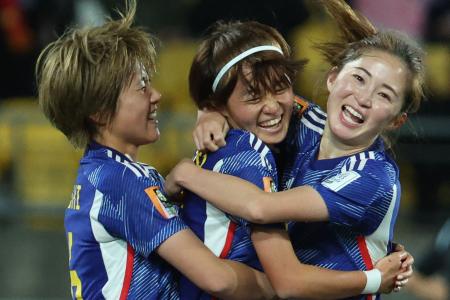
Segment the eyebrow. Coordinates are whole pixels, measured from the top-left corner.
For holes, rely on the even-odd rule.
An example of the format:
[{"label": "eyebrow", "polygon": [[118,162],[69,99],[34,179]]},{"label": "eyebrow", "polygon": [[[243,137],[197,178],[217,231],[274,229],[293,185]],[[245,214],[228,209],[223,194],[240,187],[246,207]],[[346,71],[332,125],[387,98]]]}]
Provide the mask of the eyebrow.
[{"label": "eyebrow", "polygon": [[[392,91],[395,96],[398,97],[398,95],[394,88],[393,88],[389,85],[385,83],[383,83],[382,86]],[[370,77],[372,77],[372,75],[369,71],[364,68],[360,67],[355,67],[355,68],[360,70],[364,72]]]}]

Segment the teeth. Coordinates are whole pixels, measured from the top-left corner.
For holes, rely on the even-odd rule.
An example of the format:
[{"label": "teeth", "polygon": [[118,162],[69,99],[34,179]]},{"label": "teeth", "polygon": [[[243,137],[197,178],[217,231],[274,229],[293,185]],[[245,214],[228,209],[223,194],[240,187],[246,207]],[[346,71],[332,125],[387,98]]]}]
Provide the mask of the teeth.
[{"label": "teeth", "polygon": [[361,122],[365,121],[364,120],[362,115],[354,109],[352,107],[345,105],[344,107],[346,111],[352,115],[352,116],[356,118]]},{"label": "teeth", "polygon": [[157,116],[157,111],[156,110],[152,112],[148,115],[148,119],[155,119]]},{"label": "teeth", "polygon": [[260,126],[265,127],[270,127],[276,125],[281,121],[281,117],[278,118],[266,121],[260,123]]}]

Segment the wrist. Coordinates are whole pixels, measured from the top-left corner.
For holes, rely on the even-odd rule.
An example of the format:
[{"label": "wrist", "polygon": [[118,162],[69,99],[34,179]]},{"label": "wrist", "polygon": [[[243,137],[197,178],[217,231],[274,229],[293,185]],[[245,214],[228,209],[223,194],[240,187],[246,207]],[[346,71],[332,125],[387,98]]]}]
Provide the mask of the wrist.
[{"label": "wrist", "polygon": [[189,178],[193,176],[193,173],[195,173],[197,167],[191,163],[183,163],[178,166],[178,169],[176,175],[174,179],[175,179],[176,184],[184,188],[188,188],[188,183]]},{"label": "wrist", "polygon": [[366,284],[364,289],[361,294],[373,294],[377,293],[380,288],[382,279],[382,275],[379,269],[373,269],[368,271],[363,271],[366,277]]}]

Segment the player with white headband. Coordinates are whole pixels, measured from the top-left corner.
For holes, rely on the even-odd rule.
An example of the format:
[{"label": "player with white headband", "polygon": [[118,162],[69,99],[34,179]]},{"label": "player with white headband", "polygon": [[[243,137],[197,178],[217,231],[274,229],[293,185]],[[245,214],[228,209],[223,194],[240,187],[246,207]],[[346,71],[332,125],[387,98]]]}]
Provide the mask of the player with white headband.
[{"label": "player with white headband", "polygon": [[[237,22],[225,23],[219,22],[212,27],[200,46],[191,66],[189,80],[191,96],[200,109],[207,109],[225,118],[231,129],[226,136],[226,145],[214,153],[198,152],[194,160],[196,164],[204,169],[238,177],[267,192],[276,192],[278,188],[277,164],[283,167],[285,157],[278,155],[280,144],[286,137],[293,113],[295,97],[292,88],[297,72],[305,62],[293,60],[288,44],[274,28],[255,22]],[[289,276],[295,287],[288,291],[279,286],[285,276],[273,276],[275,269],[264,268],[280,297],[321,298],[339,298],[359,295],[360,293],[389,292],[393,289],[396,276],[401,273],[400,267],[406,256],[406,252],[397,252],[375,264],[375,271],[365,273],[361,271],[345,272],[330,270],[303,264],[297,258],[287,237],[274,247],[257,237],[269,230],[286,237],[283,224],[255,225],[241,218],[226,213],[215,206],[206,202],[197,194],[185,191],[184,206],[180,214],[184,221],[217,256],[242,262],[254,268],[263,270],[258,257],[266,261],[272,257],[277,257],[289,246],[287,257],[291,263],[279,265]],[[211,299],[184,276],[180,284],[180,297],[188,299]],[[168,187],[172,192],[178,188],[172,184],[182,184],[196,179],[191,177],[182,183],[169,174],[167,179]],[[193,166],[195,175],[198,168]],[[209,188],[204,185],[201,190]]]}]

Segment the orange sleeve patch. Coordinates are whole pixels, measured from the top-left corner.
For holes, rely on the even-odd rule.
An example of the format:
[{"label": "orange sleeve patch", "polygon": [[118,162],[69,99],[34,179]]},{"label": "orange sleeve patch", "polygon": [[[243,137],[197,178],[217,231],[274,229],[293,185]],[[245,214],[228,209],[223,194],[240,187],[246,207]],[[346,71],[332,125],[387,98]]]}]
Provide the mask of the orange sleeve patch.
[{"label": "orange sleeve patch", "polygon": [[307,108],[308,108],[309,104],[307,101],[302,98],[298,96],[295,96],[294,99],[295,111],[296,109],[297,114],[301,116]]},{"label": "orange sleeve patch", "polygon": [[274,180],[270,177],[263,177],[263,181],[264,189],[265,192],[276,192],[273,181]]},{"label": "orange sleeve patch", "polygon": [[149,197],[157,211],[166,219],[172,218],[173,217],[177,215],[177,213],[174,209],[171,203],[169,203],[163,194],[159,191],[159,187],[155,186],[145,189],[145,192]]}]

